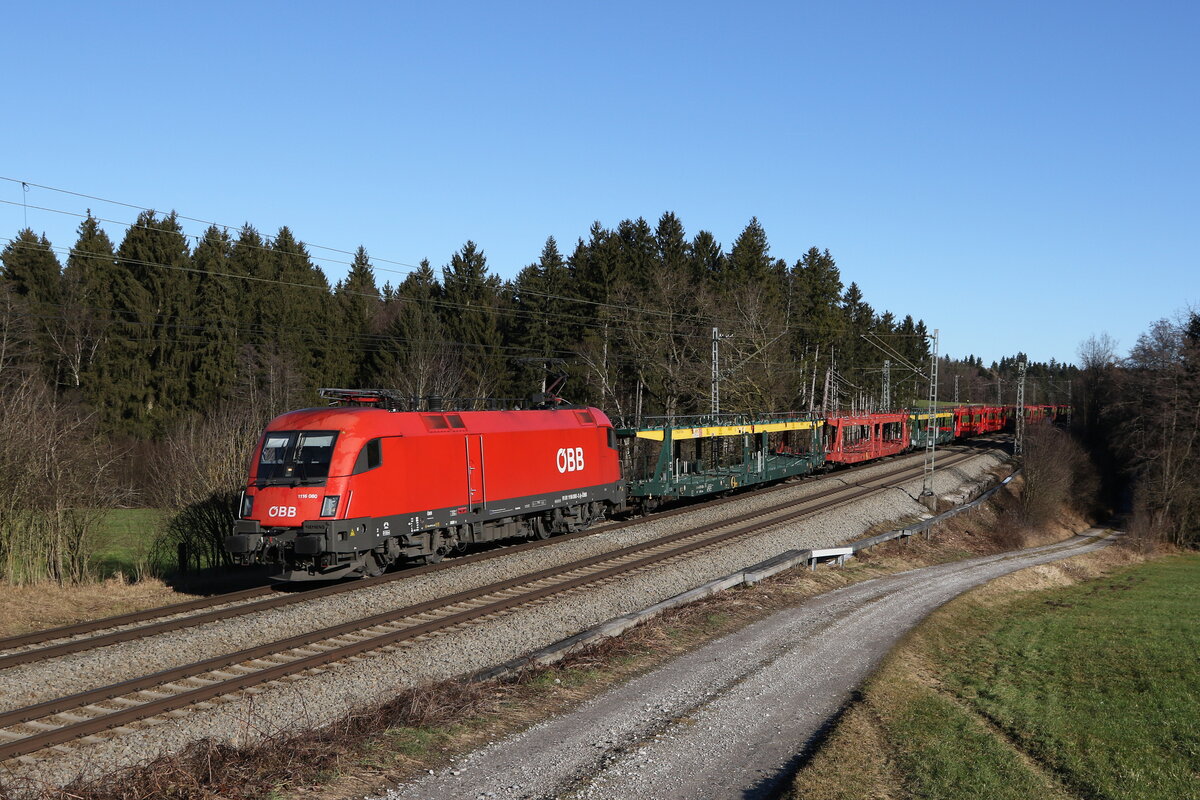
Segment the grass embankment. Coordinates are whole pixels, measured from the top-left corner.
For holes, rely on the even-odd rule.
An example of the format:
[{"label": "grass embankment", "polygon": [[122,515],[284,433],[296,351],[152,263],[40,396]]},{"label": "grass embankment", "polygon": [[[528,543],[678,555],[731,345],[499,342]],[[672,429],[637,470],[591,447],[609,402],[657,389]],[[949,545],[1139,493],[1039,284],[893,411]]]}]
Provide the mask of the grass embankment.
[{"label": "grass embankment", "polygon": [[840,798],[993,798],[1070,797],[1138,799],[1200,797],[1200,601],[1200,555],[1172,556],[1132,567],[1128,553],[1116,547],[1097,553],[1022,571],[956,600],[931,617],[880,669],[810,763],[797,776],[792,797],[813,800]]}]

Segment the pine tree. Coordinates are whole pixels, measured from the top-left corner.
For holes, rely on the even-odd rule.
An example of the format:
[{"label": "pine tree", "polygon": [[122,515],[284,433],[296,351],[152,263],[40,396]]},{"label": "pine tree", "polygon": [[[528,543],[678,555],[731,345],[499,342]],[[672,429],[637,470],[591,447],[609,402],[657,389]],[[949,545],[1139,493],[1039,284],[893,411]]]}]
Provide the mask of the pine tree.
[{"label": "pine tree", "polygon": [[718,278],[716,302],[724,312],[720,326],[722,333],[732,335],[727,350],[734,369],[729,375],[730,392],[722,391],[722,410],[747,412],[769,411],[789,403],[789,396],[794,395],[797,381],[791,371],[791,343],[786,335],[790,319],[783,274],[777,261],[770,256],[766,233],[756,218],[752,218],[735,242]]},{"label": "pine tree", "polygon": [[702,365],[701,347],[706,345],[706,332],[698,322],[701,299],[694,279],[689,247],[683,225],[675,215],[669,212],[661,217],[655,231],[653,263],[636,293],[629,298],[628,323],[621,328],[622,351],[631,365],[629,383],[636,389],[641,386],[641,412],[660,413],[672,417],[682,413],[699,411],[697,402],[701,387],[707,391],[709,381],[707,364]]},{"label": "pine tree", "polygon": [[660,218],[655,230],[654,241],[658,266],[672,275],[681,277],[685,279],[690,278],[692,255],[683,224],[673,212],[665,212]]},{"label": "pine tree", "polygon": [[[504,339],[514,347],[525,359],[542,359],[561,356],[568,344],[564,339],[564,326],[561,312],[568,289],[567,266],[553,237],[548,237],[542,250],[539,261],[524,268],[507,287],[512,313],[506,326]],[[513,381],[508,393],[513,396],[527,396],[541,387],[545,373],[544,365],[531,362],[517,362],[512,369]]]},{"label": "pine tree", "polygon": [[567,259],[573,294],[581,300],[569,311],[578,322],[568,327],[570,340],[576,343],[577,362],[570,371],[573,377],[583,378],[571,381],[581,399],[613,409],[621,416],[627,399],[618,392],[621,357],[617,349],[617,331],[626,321],[618,303],[628,295],[630,283],[623,270],[624,261],[620,256],[620,243],[615,235],[596,222],[590,228],[588,241],[579,240],[573,254]]},{"label": "pine tree", "polygon": [[728,292],[742,286],[755,285],[767,288],[770,284],[775,264],[769,253],[769,244],[766,232],[755,216],[750,221],[734,242],[721,277],[721,284],[724,291]]},{"label": "pine tree", "polygon": [[471,396],[480,398],[493,395],[504,381],[505,364],[496,306],[500,283],[496,277],[488,273],[486,257],[473,241],[469,241],[452,256],[450,264],[443,267],[444,306],[443,322],[453,347],[460,352],[464,386]]},{"label": "pine tree", "polygon": [[106,345],[97,357],[95,396],[100,405],[105,426],[114,434],[144,437],[151,433],[153,425],[152,415],[156,398],[154,385],[156,348],[161,320],[159,314],[161,298],[145,286],[134,271],[133,259],[137,260],[139,273],[162,268],[147,260],[156,257],[145,245],[149,227],[157,220],[151,211],[139,216],[137,223],[126,231],[111,274],[112,320]]},{"label": "pine tree", "polygon": [[847,288],[843,297],[842,309],[845,321],[845,334],[840,348],[839,371],[844,375],[870,367],[878,360],[873,353],[877,352],[862,338],[874,329],[876,322],[874,310],[865,300],[857,283],[852,282]]},{"label": "pine tree", "polygon": [[270,248],[268,262],[271,279],[263,295],[262,318],[266,348],[265,379],[271,404],[296,405],[314,400],[318,388],[338,373],[341,365],[331,362],[339,353],[331,344],[331,321],[333,305],[328,282],[320,268],[313,264],[305,246],[296,239],[287,226],[280,228]]},{"label": "pine tree", "polygon": [[18,296],[25,297],[35,306],[54,307],[59,303],[61,288],[61,267],[50,243],[43,234],[40,238],[29,227],[17,232],[16,236],[0,253],[0,261],[3,265],[3,275]]},{"label": "pine tree", "polygon": [[266,399],[267,379],[273,348],[264,324],[269,304],[275,302],[272,290],[273,270],[270,247],[254,227],[247,223],[240,230],[226,262],[228,272],[235,277],[240,289],[237,293],[230,322],[239,332],[236,374],[231,389],[240,402],[253,409],[276,410]]},{"label": "pine tree", "polygon": [[376,321],[381,309],[382,301],[375,279],[374,270],[364,249],[361,245],[357,250],[346,279],[338,284],[334,293],[338,303],[340,322],[335,329],[344,359],[344,366],[339,377],[342,382],[357,385],[363,384],[367,381],[366,371],[374,336]]},{"label": "pine tree", "polygon": [[392,298],[382,312],[383,342],[373,362],[373,382],[415,399],[431,397],[455,397],[461,394],[460,352],[446,344],[446,334],[441,315],[443,292],[427,258],[396,289]]},{"label": "pine tree", "polygon": [[63,321],[61,333],[62,382],[68,387],[82,391],[84,398],[93,405],[99,405],[99,399],[106,393],[97,384],[96,360],[105,344],[112,321],[113,295],[112,279],[116,271],[114,244],[89,211],[86,218],[80,225],[78,238],[67,259],[63,277]]},{"label": "pine tree", "polygon": [[838,310],[843,289],[839,270],[834,259],[827,249],[822,252],[815,247],[809,249],[793,268],[794,306],[799,323],[811,332],[812,338],[825,343],[838,335],[840,324]]},{"label": "pine tree", "polygon": [[186,239],[174,212],[158,220],[153,210],[141,213],[136,223],[127,232],[117,253],[118,260],[144,291],[131,300],[146,303],[133,311],[137,316],[136,323],[144,329],[140,332],[128,331],[134,337],[140,336],[147,345],[144,353],[147,363],[131,370],[129,376],[141,375],[144,385],[131,388],[141,404],[132,417],[135,421],[133,432],[139,435],[153,434],[171,423],[176,410],[190,408],[188,389],[192,350],[196,342],[194,309],[197,280],[191,271],[190,254]]},{"label": "pine tree", "polygon": [[239,324],[239,302],[245,290],[245,281],[232,277],[230,262],[233,246],[232,240],[225,230],[211,226],[197,245],[192,257],[193,268],[199,271],[198,276],[196,313],[198,318],[196,331],[200,339],[195,349],[191,374],[192,398],[196,407],[203,410],[212,409],[231,398],[237,377],[241,345]]},{"label": "pine tree", "polygon": [[0,252],[0,256],[5,282],[14,294],[17,307],[24,309],[30,320],[29,325],[31,340],[25,344],[34,351],[34,358],[40,365],[46,379],[55,380],[58,361],[55,345],[55,333],[63,316],[60,306],[62,293],[61,266],[49,242],[44,235],[38,238],[30,228],[18,232],[17,236]]},{"label": "pine tree", "polygon": [[721,246],[710,232],[701,229],[692,241],[691,248],[691,259],[693,279],[696,285],[700,286],[717,287],[725,270],[725,263],[726,257]]},{"label": "pine tree", "polygon": [[[605,306],[611,304],[622,287],[628,285],[628,276],[624,269],[626,263],[621,254],[622,244],[615,234],[603,228],[599,222],[594,222],[589,232],[588,242],[580,241],[568,262],[568,267],[580,299]],[[600,313],[594,305],[581,307],[581,318],[585,319]]]},{"label": "pine tree", "polygon": [[618,225],[615,241],[620,274],[626,277],[634,294],[645,290],[658,261],[657,244],[652,229],[643,217],[636,220],[624,220]]}]

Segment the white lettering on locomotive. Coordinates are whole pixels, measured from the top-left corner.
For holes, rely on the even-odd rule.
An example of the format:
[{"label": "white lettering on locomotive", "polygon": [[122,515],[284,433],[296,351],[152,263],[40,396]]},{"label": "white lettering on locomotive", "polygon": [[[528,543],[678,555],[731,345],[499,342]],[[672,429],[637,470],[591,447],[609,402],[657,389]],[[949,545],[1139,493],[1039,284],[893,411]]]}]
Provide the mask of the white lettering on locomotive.
[{"label": "white lettering on locomotive", "polygon": [[556,460],[557,470],[562,473],[584,470],[584,454],[582,446],[575,448],[561,448],[557,451]]},{"label": "white lettering on locomotive", "polygon": [[293,506],[273,506],[268,509],[268,516],[275,517],[293,517],[297,515],[297,507]]}]

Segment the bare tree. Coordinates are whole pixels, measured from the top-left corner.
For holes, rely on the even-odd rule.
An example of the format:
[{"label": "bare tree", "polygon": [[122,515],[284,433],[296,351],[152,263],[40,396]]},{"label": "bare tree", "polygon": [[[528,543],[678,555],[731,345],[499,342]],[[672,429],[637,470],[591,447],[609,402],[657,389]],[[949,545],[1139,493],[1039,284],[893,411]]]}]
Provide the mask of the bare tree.
[{"label": "bare tree", "polygon": [[685,412],[688,406],[696,407],[698,398],[705,395],[710,373],[705,356],[708,349],[704,336],[705,329],[698,322],[697,308],[704,302],[695,292],[684,290],[689,278],[685,268],[663,266],[647,277],[646,285],[638,292],[627,286],[617,292],[618,302],[627,308],[626,324],[622,329],[624,346],[632,357],[637,378],[658,403],[661,413],[671,418]]},{"label": "bare tree", "polygon": [[1078,511],[1085,514],[1092,511],[1098,489],[1095,471],[1085,451],[1069,434],[1047,423],[1032,424],[1026,436],[1026,445],[1022,460],[1025,482],[1021,497],[1021,518],[1026,525],[1037,526],[1050,522],[1063,506],[1072,506]]},{"label": "bare tree", "polygon": [[585,383],[590,391],[591,396],[600,404],[614,410],[617,418],[623,417],[627,410],[617,389],[619,363],[616,356],[615,339],[615,324],[606,315],[596,330],[585,335],[576,354],[579,363],[583,366]]},{"label": "bare tree", "polygon": [[7,582],[20,584],[51,580],[62,583],[75,583],[88,580],[98,527],[109,510],[125,499],[111,480],[120,453],[102,441],[95,430],[94,416],[59,400],[33,369],[17,369],[10,363],[0,370],[0,488],[0,571]]},{"label": "bare tree", "polygon": [[723,380],[722,405],[732,411],[749,412],[774,411],[786,407],[793,394],[792,383],[798,378],[793,368],[788,350],[786,309],[781,310],[770,301],[770,297],[760,284],[747,284],[732,291],[729,298],[732,302],[726,310],[729,338],[727,364],[722,373]]},{"label": "bare tree", "polygon": [[1193,313],[1187,321],[1160,320],[1138,339],[1123,367],[1111,414],[1117,430],[1117,445],[1134,477],[1139,527],[1156,537],[1180,546],[1200,542],[1200,339],[1200,322]]}]

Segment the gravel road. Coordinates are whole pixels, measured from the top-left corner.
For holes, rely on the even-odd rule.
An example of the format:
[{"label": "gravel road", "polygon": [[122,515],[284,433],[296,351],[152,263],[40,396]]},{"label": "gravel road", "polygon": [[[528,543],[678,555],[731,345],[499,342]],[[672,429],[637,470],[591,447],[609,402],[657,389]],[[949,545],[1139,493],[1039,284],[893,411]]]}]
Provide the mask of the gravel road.
[{"label": "gravel road", "polygon": [[1059,544],[928,567],[857,584],[821,595],[794,609],[779,612],[596,698],[573,712],[497,742],[458,761],[442,771],[389,791],[377,800],[461,798],[579,798],[683,800],[710,798],[770,798],[786,785],[798,756],[900,638],[934,609],[967,590],[1015,570],[1088,552],[1110,543],[1096,530]]}]

